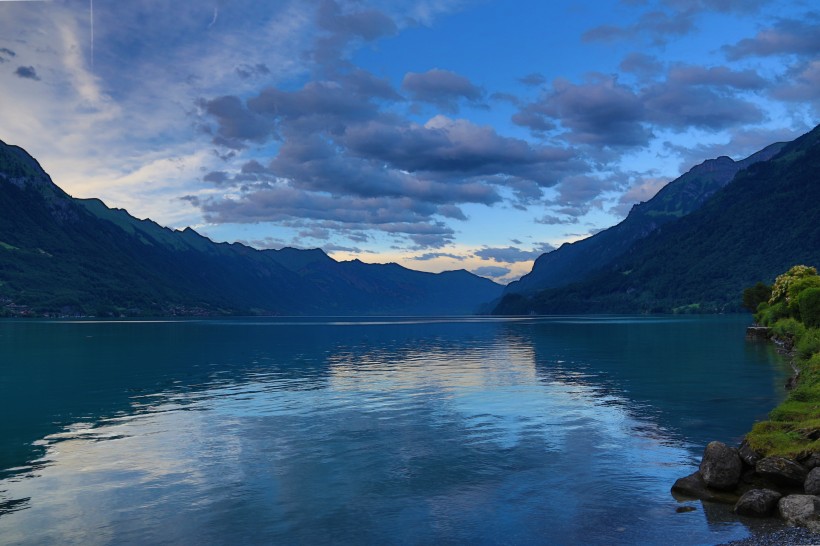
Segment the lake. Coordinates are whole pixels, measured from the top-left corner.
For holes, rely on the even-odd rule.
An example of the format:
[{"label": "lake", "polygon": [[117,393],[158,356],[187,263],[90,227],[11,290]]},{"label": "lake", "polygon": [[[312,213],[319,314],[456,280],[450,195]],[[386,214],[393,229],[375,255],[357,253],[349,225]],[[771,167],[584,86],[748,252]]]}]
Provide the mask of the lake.
[{"label": "lake", "polygon": [[680,514],[669,490],[675,479],[695,471],[705,444],[714,439],[734,443],[783,398],[788,367],[767,344],[744,341],[749,316],[666,317],[586,316],[582,317],[387,319],[254,319],[163,321],[0,321],[0,543],[5,544],[340,544],[714,544],[748,536],[749,528],[720,506],[691,501],[694,511]]}]

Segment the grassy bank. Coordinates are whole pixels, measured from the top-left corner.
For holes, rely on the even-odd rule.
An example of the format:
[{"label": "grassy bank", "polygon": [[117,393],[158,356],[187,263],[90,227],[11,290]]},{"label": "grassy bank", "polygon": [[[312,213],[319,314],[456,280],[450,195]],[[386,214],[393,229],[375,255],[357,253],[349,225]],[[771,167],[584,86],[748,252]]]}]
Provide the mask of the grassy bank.
[{"label": "grassy bank", "polygon": [[778,277],[771,289],[760,284],[747,290],[744,296],[744,303],[750,307],[757,303],[756,321],[761,325],[771,328],[772,337],[789,351],[798,374],[796,385],[789,393],[785,401],[772,410],[767,421],[756,423],[746,438],[752,448],[766,455],[776,455],[797,458],[820,452],[820,279],[814,267],[796,266]]}]

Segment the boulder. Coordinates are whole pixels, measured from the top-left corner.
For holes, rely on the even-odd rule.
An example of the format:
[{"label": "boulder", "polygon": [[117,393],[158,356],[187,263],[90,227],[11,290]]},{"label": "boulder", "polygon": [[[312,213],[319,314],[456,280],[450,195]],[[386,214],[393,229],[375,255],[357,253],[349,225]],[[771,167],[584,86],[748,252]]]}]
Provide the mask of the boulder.
[{"label": "boulder", "polygon": [[799,461],[806,469],[810,470],[817,467],[820,467],[820,453],[812,453],[804,459]]},{"label": "boulder", "polygon": [[699,470],[692,474],[683,478],[678,479],[672,487],[672,492],[674,497],[679,500],[697,499],[726,504],[735,504],[738,500],[738,495],[731,492],[714,490],[710,489],[704,480]]},{"label": "boulder", "polygon": [[776,457],[767,457],[757,462],[756,467],[757,473],[776,484],[787,487],[794,487],[798,488],[802,487],[806,479],[808,473],[805,467],[789,459],[775,456]]},{"label": "boulder", "polygon": [[736,487],[740,478],[742,470],[742,462],[736,449],[732,448],[721,442],[714,441],[707,444],[699,469],[705,483],[711,488],[725,490],[730,490]]},{"label": "boulder", "polygon": [[757,462],[761,460],[763,456],[751,448],[746,440],[744,439],[739,448],[738,453],[742,461],[747,465],[753,468],[755,467]]},{"label": "boulder", "polygon": [[752,489],[743,494],[734,507],[734,512],[739,515],[757,517],[769,517],[777,506],[782,495],[778,492],[768,489]]},{"label": "boulder", "polygon": [[820,499],[812,495],[788,495],[780,499],[778,503],[779,514],[787,523],[795,525],[806,526],[811,522],[817,522],[820,509]]},{"label": "boulder", "polygon": [[820,495],[820,467],[816,467],[811,470],[808,474],[804,483],[804,493],[811,495]]}]

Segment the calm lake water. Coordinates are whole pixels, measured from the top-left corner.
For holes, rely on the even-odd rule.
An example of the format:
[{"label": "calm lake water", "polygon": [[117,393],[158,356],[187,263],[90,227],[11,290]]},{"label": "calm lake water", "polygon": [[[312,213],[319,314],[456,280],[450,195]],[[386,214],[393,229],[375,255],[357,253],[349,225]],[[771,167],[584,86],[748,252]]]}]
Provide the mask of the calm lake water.
[{"label": "calm lake water", "polygon": [[716,439],[734,443],[782,398],[787,369],[768,345],[743,340],[749,317],[562,317],[523,319],[296,319],[147,322],[0,321],[0,544],[332,544],[713,544],[748,536],[748,528],[719,506],[690,502],[695,512],[679,513],[669,490],[675,479],[694,471],[706,442]]}]

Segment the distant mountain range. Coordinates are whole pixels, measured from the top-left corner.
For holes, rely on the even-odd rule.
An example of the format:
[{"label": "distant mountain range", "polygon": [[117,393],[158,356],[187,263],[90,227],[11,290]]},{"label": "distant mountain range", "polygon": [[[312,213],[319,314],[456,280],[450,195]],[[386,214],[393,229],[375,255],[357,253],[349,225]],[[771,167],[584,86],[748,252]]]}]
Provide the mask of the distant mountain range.
[{"label": "distant mountain range", "polygon": [[189,228],[177,232],[147,220],[138,220],[121,209],[111,209],[98,199],[74,199],[55,185],[37,162],[23,149],[0,142],[0,316],[39,315],[81,315],[114,316],[247,314],[268,315],[424,315],[473,313],[481,304],[500,297],[502,286],[462,270],[435,274],[410,270],[396,264],[366,264],[359,261],[337,262],[320,250],[257,250],[241,244],[215,243]]},{"label": "distant mountain range", "polygon": [[623,222],[594,236],[539,257],[530,274],[509,286],[493,312],[500,314],[618,312],[739,312],[742,289],[758,281],[772,282],[775,276],[795,264],[820,265],[820,126],[792,142],[773,145],[738,163],[724,157],[702,163],[664,188],[652,200],[636,206]]}]

